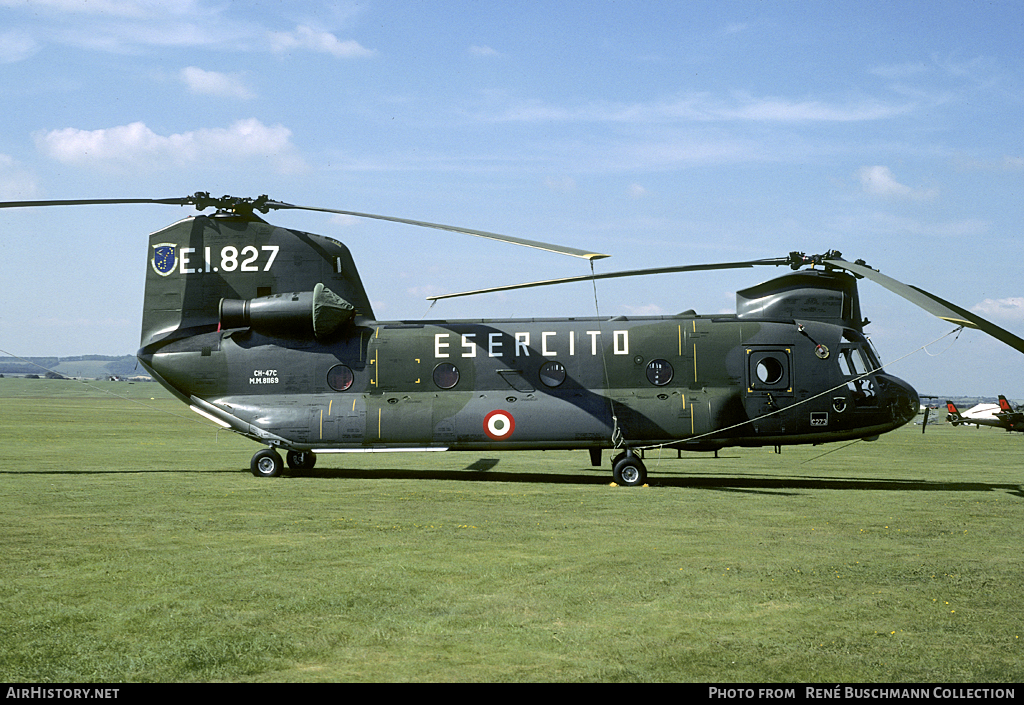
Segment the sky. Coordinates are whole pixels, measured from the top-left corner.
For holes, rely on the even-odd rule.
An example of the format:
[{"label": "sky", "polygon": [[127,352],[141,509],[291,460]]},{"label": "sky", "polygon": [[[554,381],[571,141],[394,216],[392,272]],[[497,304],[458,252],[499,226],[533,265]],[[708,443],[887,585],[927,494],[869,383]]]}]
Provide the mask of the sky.
[{"label": "sky", "polygon": [[[451,224],[607,253],[595,271],[754,259],[833,250],[955,302],[1024,337],[1024,198],[1024,5],[1018,2],[853,2],[517,1],[215,2],[204,0],[0,0],[0,200],[179,197],[202,191]],[[329,214],[289,211],[266,216],[274,224],[334,237],[350,246],[379,319],[535,317],[735,312],[735,291],[789,271],[770,268],[647,277],[572,285],[442,301],[430,308],[427,295],[589,273],[583,260],[457,234]],[[195,212],[175,205],[123,205],[0,210],[0,350],[19,356],[133,355],[138,346],[149,234]],[[1022,355],[974,330],[948,336],[954,328],[869,282],[860,283],[866,330],[889,370],[926,394],[1024,397]]]}]

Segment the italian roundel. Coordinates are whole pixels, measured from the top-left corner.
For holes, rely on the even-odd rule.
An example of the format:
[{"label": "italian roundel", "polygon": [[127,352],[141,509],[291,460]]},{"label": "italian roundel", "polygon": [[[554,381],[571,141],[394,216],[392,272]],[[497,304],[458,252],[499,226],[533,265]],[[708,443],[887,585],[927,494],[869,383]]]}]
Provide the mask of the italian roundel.
[{"label": "italian roundel", "polygon": [[513,434],[515,427],[515,422],[513,417],[509,412],[501,410],[496,410],[489,413],[485,416],[483,424],[484,430],[488,437],[494,440],[506,440]]}]

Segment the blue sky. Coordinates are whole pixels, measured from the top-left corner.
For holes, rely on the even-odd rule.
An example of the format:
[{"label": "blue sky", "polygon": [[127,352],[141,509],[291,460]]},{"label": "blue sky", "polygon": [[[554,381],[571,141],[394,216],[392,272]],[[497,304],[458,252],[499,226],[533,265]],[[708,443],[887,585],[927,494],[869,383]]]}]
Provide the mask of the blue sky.
[{"label": "blue sky", "polygon": [[[597,271],[782,256],[793,250],[817,253],[832,249],[961,304],[1024,337],[1021,224],[1024,177],[1024,7],[1018,2],[412,2],[276,2],[0,0],[0,83],[6,106],[0,118],[0,200],[87,198],[166,198],[206,191],[454,224],[610,253]],[[21,356],[133,353],[138,344],[148,234],[192,212],[169,205],[0,210],[0,348]],[[583,261],[459,235],[324,214],[285,212],[268,217],[273,223],[336,237],[351,247],[379,318],[581,316],[595,314],[594,289],[585,284],[442,302],[428,312],[428,294],[589,272]],[[874,285],[860,284],[869,333],[890,370],[926,393],[1024,396],[1021,355],[971,330],[920,349],[952,328]],[[607,281],[597,288],[601,315],[733,312],[735,291],[783,272],[765,269]]]}]

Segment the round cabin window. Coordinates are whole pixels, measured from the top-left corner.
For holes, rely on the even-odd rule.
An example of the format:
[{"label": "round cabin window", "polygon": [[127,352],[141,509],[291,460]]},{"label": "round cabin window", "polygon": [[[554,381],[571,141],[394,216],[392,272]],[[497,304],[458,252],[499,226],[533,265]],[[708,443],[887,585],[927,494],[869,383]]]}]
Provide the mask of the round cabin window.
[{"label": "round cabin window", "polygon": [[327,378],[329,386],[334,390],[339,392],[348,390],[352,385],[354,381],[354,375],[351,369],[347,366],[343,364],[339,364],[332,367],[328,372]]},{"label": "round cabin window", "polygon": [[756,364],[756,374],[758,379],[762,384],[769,385],[773,385],[777,384],[782,380],[785,373],[784,367],[781,361],[774,357],[764,357]]},{"label": "round cabin window", "polygon": [[458,383],[460,376],[458,368],[454,365],[450,363],[441,363],[435,367],[433,374],[433,380],[436,386],[442,389],[453,389]]},{"label": "round cabin window", "polygon": [[557,387],[565,381],[567,373],[565,367],[559,362],[553,361],[549,361],[540,368],[539,375],[540,380],[546,387]]},{"label": "round cabin window", "polygon": [[664,386],[670,383],[674,375],[674,369],[668,361],[661,359],[656,359],[649,362],[647,366],[646,373],[647,378],[650,383],[656,386]]}]

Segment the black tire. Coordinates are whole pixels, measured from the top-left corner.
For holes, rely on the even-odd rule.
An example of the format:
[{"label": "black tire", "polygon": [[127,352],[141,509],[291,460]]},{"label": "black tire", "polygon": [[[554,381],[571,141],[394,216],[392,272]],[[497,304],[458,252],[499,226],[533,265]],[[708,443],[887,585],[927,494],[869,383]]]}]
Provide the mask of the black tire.
[{"label": "black tire", "polygon": [[307,471],[314,468],[316,461],[316,457],[314,453],[310,451],[288,451],[286,455],[287,464],[292,470]]},{"label": "black tire", "polygon": [[616,483],[620,485],[632,487],[635,486],[640,486],[646,483],[647,477],[646,467],[639,457],[630,453],[618,460],[615,464],[613,470],[613,476]]},{"label": "black tire", "polygon": [[273,448],[266,448],[255,453],[251,461],[250,467],[252,474],[256,477],[277,477],[281,475],[283,471],[284,465],[280,455]]}]

